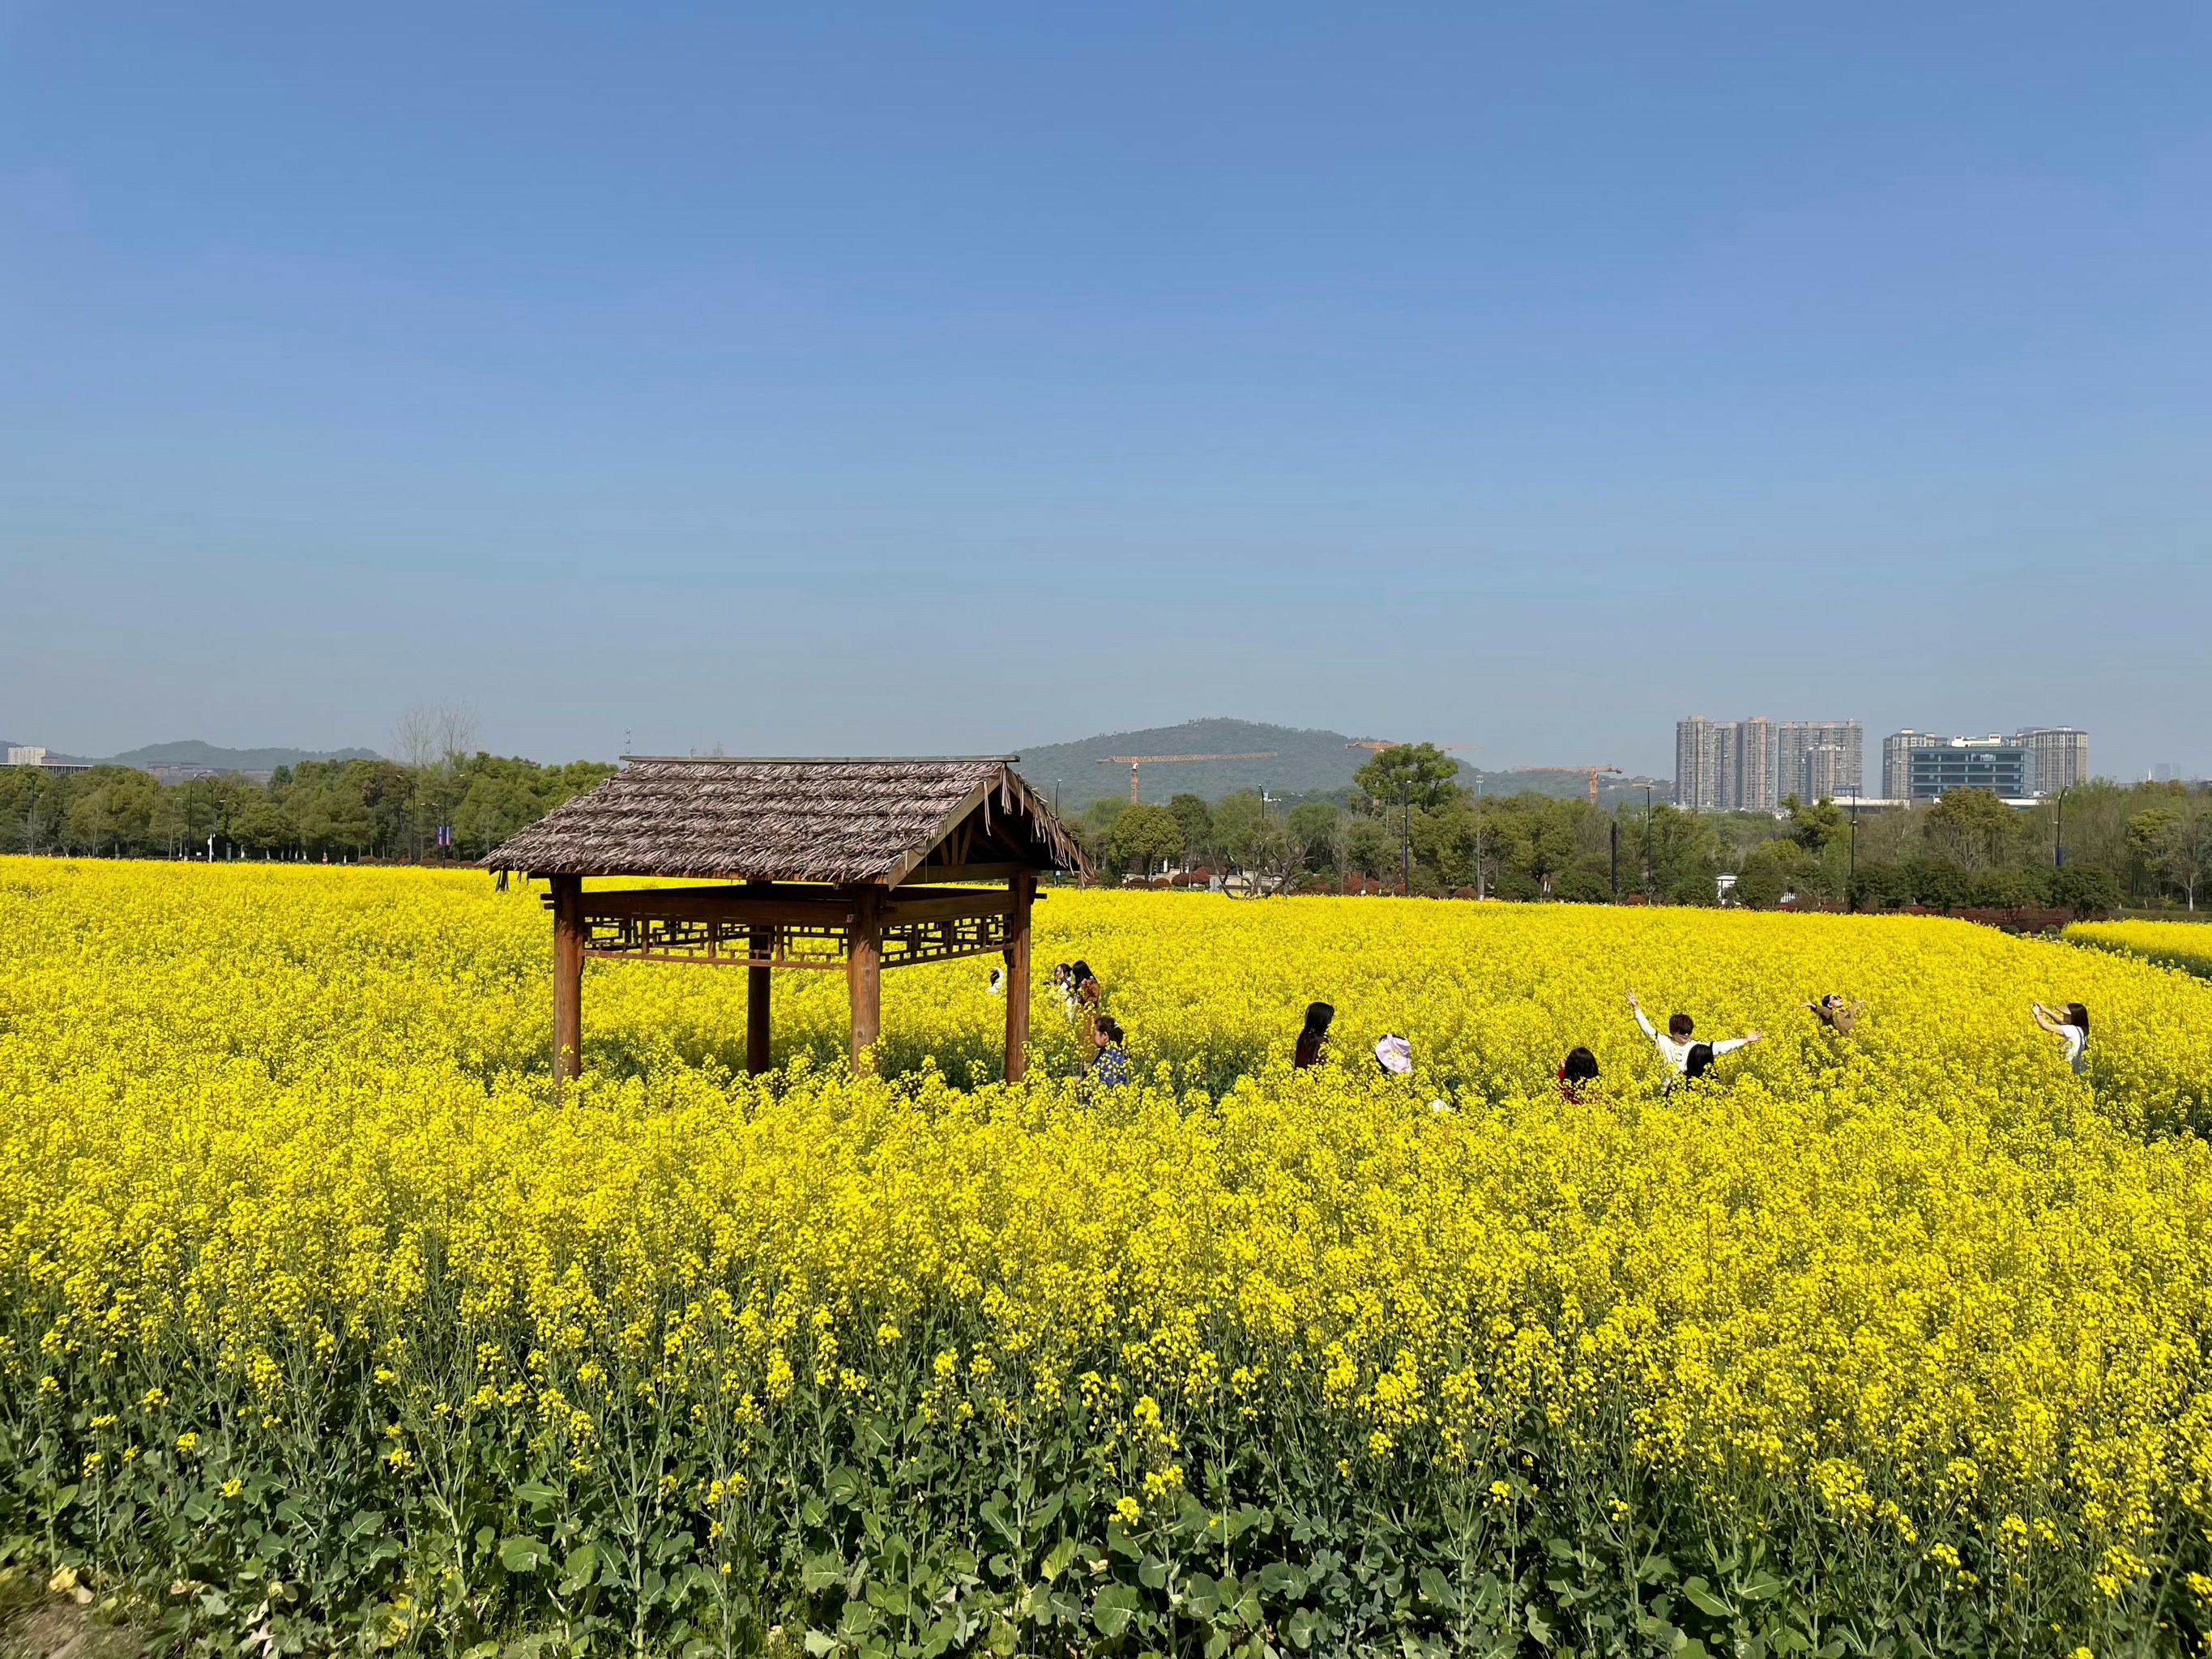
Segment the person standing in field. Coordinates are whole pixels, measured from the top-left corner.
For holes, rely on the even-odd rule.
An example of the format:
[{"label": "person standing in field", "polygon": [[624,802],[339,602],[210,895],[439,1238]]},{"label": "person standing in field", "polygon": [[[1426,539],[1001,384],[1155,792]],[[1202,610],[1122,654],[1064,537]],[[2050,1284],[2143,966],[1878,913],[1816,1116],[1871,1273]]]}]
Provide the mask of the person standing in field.
[{"label": "person standing in field", "polygon": [[1856,1020],[1864,1006],[1863,1000],[1846,1004],[1839,994],[1830,993],[1815,1002],[1802,1005],[1819,1023],[1838,1037],[1848,1038],[1853,1034]]},{"label": "person standing in field", "polygon": [[2087,1074],[2086,1047],[2088,1038],[2089,1020],[2086,1006],[2077,1001],[2063,1005],[2063,1016],[2038,1001],[2031,1004],[2032,1014],[2039,1026],[2063,1040],[2067,1061],[2075,1074]]},{"label": "person standing in field", "polygon": [[990,971],[987,987],[987,995],[1001,996],[1006,994],[1006,988],[1004,969],[1000,967],[993,967]]},{"label": "person standing in field", "polygon": [[1584,1087],[1596,1085],[1600,1077],[1600,1069],[1593,1054],[1587,1047],[1577,1046],[1568,1053],[1558,1069],[1555,1080],[1559,1094],[1569,1103],[1582,1103]]},{"label": "person standing in field", "polygon": [[1334,1009],[1325,1002],[1310,1003],[1306,1012],[1304,1027],[1297,1041],[1293,1061],[1293,1069],[1301,1069],[1320,1066]]},{"label": "person standing in field", "polygon": [[1097,980],[1091,975],[1085,964],[1078,963],[1076,971],[1079,975],[1071,1006],[1071,1013],[1085,1042],[1090,1042],[1095,1035],[1098,1022],[1103,1017],[1103,991]]},{"label": "person standing in field", "polygon": [[1741,1037],[1706,1043],[1694,1039],[1694,1021],[1690,1015],[1678,1012],[1669,1016],[1668,1030],[1663,1034],[1656,1030],[1644,1014],[1636,993],[1630,988],[1626,998],[1638,1025],[1674,1075],[1668,1085],[1670,1091],[1675,1082],[1694,1079],[1705,1075],[1716,1058],[1762,1040],[1765,1033],[1755,1029]]},{"label": "person standing in field", "polygon": [[1112,1089],[1124,1087],[1132,1080],[1129,1063],[1122,1045],[1125,1039],[1121,1026],[1110,1015],[1097,1015],[1090,1036],[1097,1054],[1095,1069],[1097,1080],[1101,1087]]}]

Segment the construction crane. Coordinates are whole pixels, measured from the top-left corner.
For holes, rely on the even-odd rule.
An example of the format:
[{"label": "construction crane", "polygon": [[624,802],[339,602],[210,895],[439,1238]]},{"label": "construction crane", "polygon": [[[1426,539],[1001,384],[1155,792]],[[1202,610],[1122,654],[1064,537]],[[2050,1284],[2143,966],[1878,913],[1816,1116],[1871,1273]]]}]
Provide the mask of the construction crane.
[{"label": "construction crane", "polygon": [[1139,768],[1141,764],[1273,758],[1278,751],[1257,751],[1235,754],[1199,754],[1111,757],[1100,758],[1097,764],[1127,764],[1130,769],[1130,800],[1133,803],[1139,799]]},{"label": "construction crane", "polygon": [[1598,799],[1598,777],[1601,773],[1620,775],[1622,769],[1609,765],[1535,766],[1510,769],[1516,771],[1583,773],[1588,775],[1588,800],[1595,806]]},{"label": "construction crane", "polygon": [[[1411,746],[1395,740],[1357,739],[1349,741],[1345,744],[1347,749],[1365,749],[1372,752],[1380,752],[1385,750]],[[1480,745],[1456,744],[1431,744],[1430,746],[1447,750],[1462,750],[1475,749]]]}]

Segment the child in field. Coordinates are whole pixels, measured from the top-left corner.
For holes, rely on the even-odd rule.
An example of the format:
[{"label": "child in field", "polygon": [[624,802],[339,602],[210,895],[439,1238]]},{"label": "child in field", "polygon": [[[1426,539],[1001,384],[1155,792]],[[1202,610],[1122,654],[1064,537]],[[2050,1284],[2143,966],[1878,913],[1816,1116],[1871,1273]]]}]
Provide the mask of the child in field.
[{"label": "child in field", "polygon": [[2061,1036],[2065,1045],[2066,1059],[2075,1074],[2086,1074],[2087,1068],[2086,1052],[2089,1024],[2086,1006],[2079,1002],[2067,1003],[2063,1009],[2063,1018],[2039,1001],[2031,1004],[2033,1017],[2044,1030]]},{"label": "child in field", "polygon": [[1129,1063],[1123,1048],[1124,1034],[1118,1022],[1110,1016],[1100,1014],[1096,1020],[1090,1038],[1097,1050],[1096,1073],[1099,1085],[1106,1089],[1127,1086],[1131,1078]]},{"label": "child in field", "polygon": [[1297,1042],[1293,1061],[1294,1070],[1319,1066],[1322,1060],[1322,1052],[1334,1011],[1332,1006],[1323,1002],[1309,1004],[1303,1029]]},{"label": "child in field", "polygon": [[1006,989],[1004,969],[994,966],[990,971],[987,987],[987,995],[1003,996]]},{"label": "child in field", "polygon": [[1071,1013],[1085,1042],[1093,1039],[1099,1020],[1103,1018],[1103,993],[1097,979],[1091,975],[1086,964],[1078,963],[1076,969],[1079,976],[1071,1004]]},{"label": "child in field", "polygon": [[1588,1048],[1578,1046],[1570,1051],[1558,1069],[1556,1081],[1559,1094],[1570,1103],[1581,1103],[1584,1086],[1596,1085],[1600,1076],[1600,1069],[1593,1054]]},{"label": "child in field", "polygon": [[1741,1037],[1709,1043],[1695,1041],[1693,1018],[1680,1012],[1670,1015],[1667,1033],[1659,1033],[1646,1017],[1632,988],[1626,997],[1639,1027],[1654,1045],[1664,1062],[1674,1074],[1668,1085],[1671,1090],[1676,1081],[1695,1079],[1705,1074],[1717,1058],[1763,1039],[1764,1032],[1755,1030]]},{"label": "child in field", "polygon": [[1374,1051],[1377,1063],[1385,1074],[1393,1077],[1410,1076],[1413,1067],[1410,1040],[1403,1036],[1386,1033],[1376,1043]]},{"label": "child in field", "polygon": [[1846,1004],[1839,994],[1830,993],[1817,1001],[1802,1005],[1826,1028],[1838,1036],[1847,1038],[1852,1035],[1857,1018],[1864,1006],[1863,1000]]}]

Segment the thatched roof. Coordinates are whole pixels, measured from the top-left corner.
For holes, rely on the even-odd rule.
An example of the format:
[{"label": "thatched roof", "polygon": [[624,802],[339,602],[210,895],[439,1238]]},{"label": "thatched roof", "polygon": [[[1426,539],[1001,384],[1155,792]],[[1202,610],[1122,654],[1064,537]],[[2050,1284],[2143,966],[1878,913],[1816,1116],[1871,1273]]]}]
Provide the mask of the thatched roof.
[{"label": "thatched roof", "polygon": [[624,769],[507,840],[483,861],[486,867],[543,875],[647,875],[895,884],[915,873],[934,848],[952,841],[961,856],[937,858],[935,864],[1017,864],[1036,869],[1088,869],[1074,839],[1011,764],[1015,757],[836,759],[625,757]]}]

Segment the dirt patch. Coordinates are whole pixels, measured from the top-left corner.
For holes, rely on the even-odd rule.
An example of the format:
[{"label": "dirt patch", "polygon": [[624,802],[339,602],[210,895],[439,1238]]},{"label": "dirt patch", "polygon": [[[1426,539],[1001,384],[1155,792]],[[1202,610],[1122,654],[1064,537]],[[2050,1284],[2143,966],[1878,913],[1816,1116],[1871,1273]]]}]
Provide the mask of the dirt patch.
[{"label": "dirt patch", "polygon": [[96,1603],[80,1602],[76,1589],[49,1590],[46,1583],[22,1566],[0,1570],[0,1659],[143,1659],[148,1650],[142,1632],[115,1620]]}]

